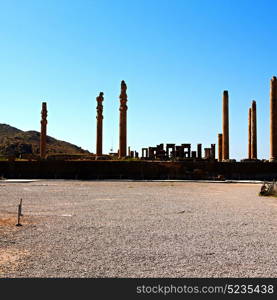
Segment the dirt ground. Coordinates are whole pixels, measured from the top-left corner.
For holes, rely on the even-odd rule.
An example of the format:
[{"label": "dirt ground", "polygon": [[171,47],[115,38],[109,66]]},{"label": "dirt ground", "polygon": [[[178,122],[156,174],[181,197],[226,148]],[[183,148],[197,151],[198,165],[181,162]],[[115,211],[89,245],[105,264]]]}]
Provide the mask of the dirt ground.
[{"label": "dirt ground", "polygon": [[[242,183],[163,182],[107,181],[80,181],[43,180],[31,182],[0,182],[0,277],[226,277],[277,277],[276,237],[277,225],[277,197],[258,197],[261,184]],[[21,222],[23,226],[16,228],[19,199],[23,198],[23,215]]]}]

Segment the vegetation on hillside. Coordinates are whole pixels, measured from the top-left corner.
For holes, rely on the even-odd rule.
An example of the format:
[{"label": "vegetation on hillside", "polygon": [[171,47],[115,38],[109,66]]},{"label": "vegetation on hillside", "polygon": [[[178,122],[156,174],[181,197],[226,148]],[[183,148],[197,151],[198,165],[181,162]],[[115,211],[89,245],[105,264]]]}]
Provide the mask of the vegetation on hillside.
[{"label": "vegetation on hillside", "polygon": [[[20,157],[21,154],[27,154],[39,155],[40,139],[40,133],[36,131],[23,131],[21,130],[6,124],[0,124],[0,155]],[[90,152],[83,149],[82,148],[67,142],[58,140],[52,137],[47,136],[47,155],[60,154],[90,154]]]}]

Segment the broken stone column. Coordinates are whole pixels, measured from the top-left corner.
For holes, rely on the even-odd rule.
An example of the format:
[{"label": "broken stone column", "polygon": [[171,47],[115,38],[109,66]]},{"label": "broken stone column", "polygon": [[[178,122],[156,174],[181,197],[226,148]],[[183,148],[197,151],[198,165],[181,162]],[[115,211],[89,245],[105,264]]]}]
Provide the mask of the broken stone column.
[{"label": "broken stone column", "polygon": [[270,83],[270,161],[277,161],[277,79],[274,75]]},{"label": "broken stone column", "polygon": [[257,129],[256,112],[256,101],[253,100],[252,102],[251,115],[251,159],[257,159]]},{"label": "broken stone column", "polygon": [[210,153],[210,157],[211,159],[215,159],[215,144],[211,144],[211,147],[210,150],[211,148]]},{"label": "broken stone column", "polygon": [[46,156],[46,147],[47,129],[47,106],[46,102],[44,102],[42,103],[41,120],[41,126],[40,143],[40,157],[44,159]]},{"label": "broken stone column", "polygon": [[96,116],[97,122],[97,126],[96,145],[96,155],[99,156],[100,156],[104,153],[102,153],[103,135],[103,107],[102,103],[104,99],[103,94],[104,96],[103,92],[100,92],[98,97],[96,97],[97,105],[97,118]]},{"label": "broken stone column", "polygon": [[204,148],[204,158],[206,159],[210,159],[211,157],[211,148]]},{"label": "broken stone column", "polygon": [[252,115],[251,108],[249,108],[248,117],[248,159],[251,159],[252,157],[251,151],[252,151],[251,141],[252,139],[251,129],[252,123]]},{"label": "broken stone column", "polygon": [[218,135],[218,161],[221,162],[222,160],[222,135],[220,132]]},{"label": "broken stone column", "polygon": [[229,160],[229,107],[228,109],[229,103],[228,104],[229,100],[228,92],[226,89],[223,93],[223,129],[222,146],[223,148],[222,160]]},{"label": "broken stone column", "polygon": [[122,79],[121,84],[121,92],[119,97],[120,99],[120,121],[119,128],[120,126],[119,141],[119,158],[126,157],[127,145],[127,104],[126,106],[127,100],[127,92],[126,94],[127,87],[126,83]]},{"label": "broken stone column", "polygon": [[197,144],[197,158],[202,158],[202,144]]}]

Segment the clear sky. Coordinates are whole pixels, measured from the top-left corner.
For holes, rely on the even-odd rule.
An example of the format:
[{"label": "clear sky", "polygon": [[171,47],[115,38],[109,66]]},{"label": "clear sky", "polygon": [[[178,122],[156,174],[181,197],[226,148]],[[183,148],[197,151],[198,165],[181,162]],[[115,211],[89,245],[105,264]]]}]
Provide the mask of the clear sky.
[{"label": "clear sky", "polygon": [[193,151],[198,143],[202,143],[204,147],[209,147],[211,143],[217,143],[217,134],[222,131],[222,90],[229,90],[230,130],[230,157],[238,159],[247,157],[247,126],[248,110],[254,98],[257,102],[258,158],[269,158],[269,82],[271,77],[277,74],[277,0],[271,0],[124,0],[74,0],[0,0],[0,96],[1,102],[0,121],[24,130],[40,130],[40,120],[41,102],[46,101],[48,105],[48,134],[56,138],[69,141],[95,153],[96,125],[96,97],[100,91],[104,91],[104,151],[108,153],[111,147],[118,150],[118,138],[120,81],[125,80],[128,87],[128,146],[140,151],[142,147],[164,143],[192,143]]}]

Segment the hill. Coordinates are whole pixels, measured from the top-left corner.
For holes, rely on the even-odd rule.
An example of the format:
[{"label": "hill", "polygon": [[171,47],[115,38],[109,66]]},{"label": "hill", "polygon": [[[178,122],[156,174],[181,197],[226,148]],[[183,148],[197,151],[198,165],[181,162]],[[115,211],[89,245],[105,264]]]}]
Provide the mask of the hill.
[{"label": "hill", "polygon": [[[40,140],[40,133],[36,131],[23,131],[21,130],[6,124],[0,124],[0,155],[14,155],[18,157],[22,154],[30,154],[37,155],[39,154]],[[79,147],[73,144],[53,138],[54,137],[47,136],[47,155],[60,154],[90,154],[90,152]]]}]

